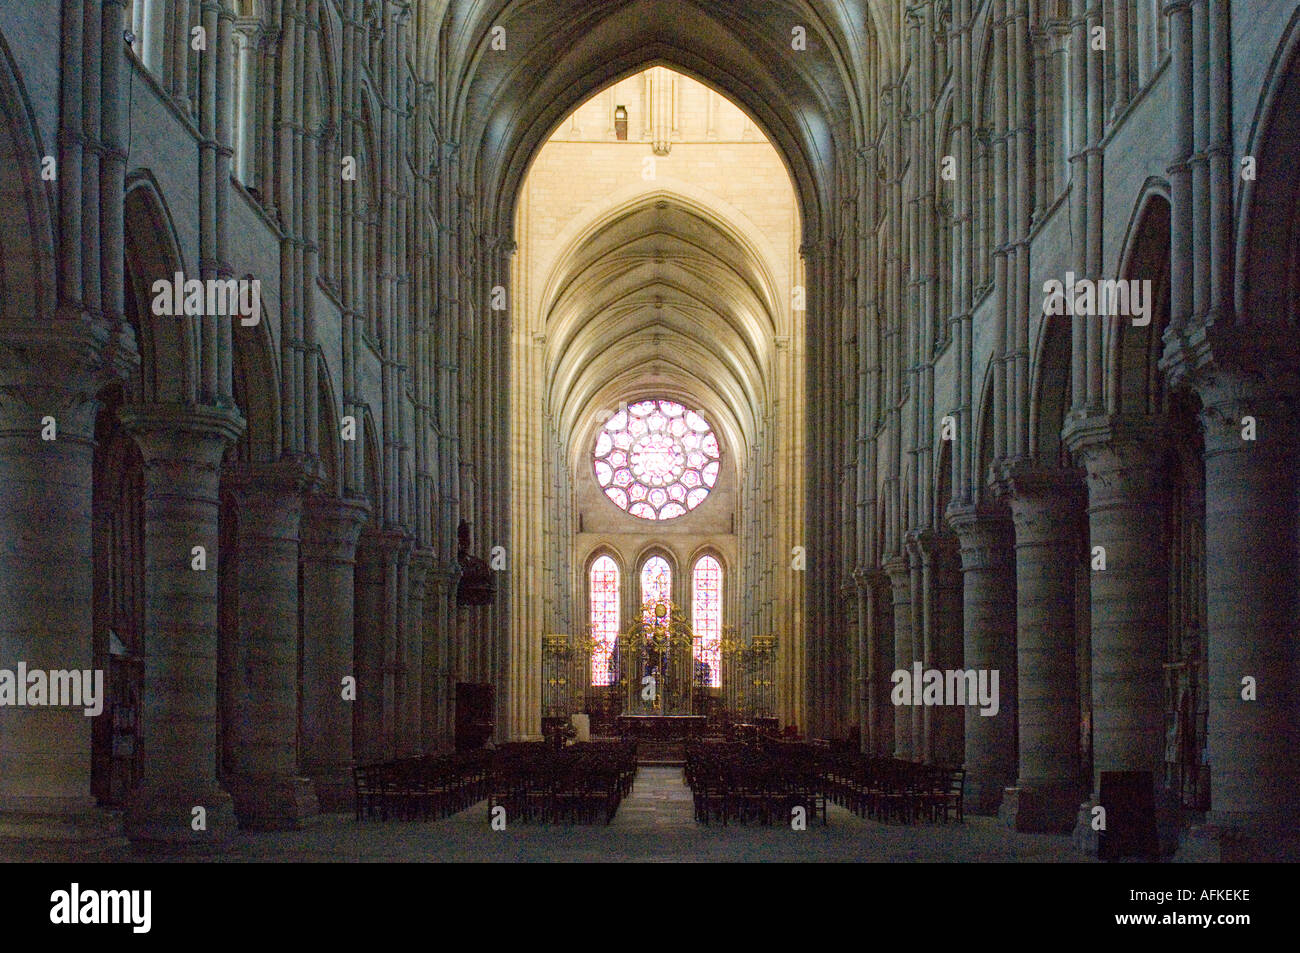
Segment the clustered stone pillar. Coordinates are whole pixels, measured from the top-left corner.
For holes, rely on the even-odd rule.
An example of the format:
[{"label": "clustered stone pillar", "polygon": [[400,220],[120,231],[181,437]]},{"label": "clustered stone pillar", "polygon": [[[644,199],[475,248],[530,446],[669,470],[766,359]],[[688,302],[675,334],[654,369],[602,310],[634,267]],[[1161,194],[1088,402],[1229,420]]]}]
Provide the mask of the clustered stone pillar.
[{"label": "clustered stone pillar", "polygon": [[1001,813],[1005,821],[1016,830],[1065,833],[1073,828],[1082,796],[1078,748],[1080,715],[1075,640],[1075,579],[1080,550],[1079,515],[1083,507],[1082,474],[1076,471],[1027,468],[1015,468],[1006,474],[1003,483],[1015,526],[1019,775],[1015,787],[1006,791]]},{"label": "clustered stone pillar", "polygon": [[[235,817],[231,797],[216,783],[214,742],[217,728],[218,560],[219,465],[228,444],[235,442],[245,423],[235,410],[154,405],[123,409],[121,423],[141,448],[144,470],[145,569],[144,674],[142,719],[143,771],[138,787],[130,794],[124,820],[126,833],[134,839],[197,846],[221,846],[235,831]],[[204,547],[206,569],[196,569],[194,547]]]},{"label": "clustered stone pillar", "polygon": [[395,758],[401,745],[407,743],[402,725],[408,694],[422,691],[417,680],[407,689],[408,672],[404,665],[408,594],[403,588],[412,547],[411,539],[400,531],[368,528],[361,535],[357,563],[356,646],[358,706],[354,737],[356,758],[364,762]]},{"label": "clustered stone pillar", "polygon": [[[71,368],[41,386],[23,368],[3,367],[6,385],[0,392],[0,549],[0,666],[13,671],[21,661],[32,671],[92,669],[92,534],[91,521],[95,402],[77,394]],[[107,834],[107,825],[94,815],[90,792],[91,718],[79,707],[4,707],[0,716],[0,834],[80,837]],[[54,439],[42,439],[46,416],[55,418]]]},{"label": "clustered stone pillar", "polygon": [[356,671],[353,654],[356,549],[361,529],[371,511],[368,502],[327,496],[310,496],[303,514],[301,534],[302,608],[302,766],[304,775],[312,779],[321,811],[344,811],[352,808],[353,788],[350,772],[353,761],[353,709],[356,703]]},{"label": "clustered stone pillar", "polygon": [[965,725],[966,809],[975,814],[992,814],[998,811],[1005,788],[1010,785],[1016,773],[1016,607],[1015,572],[1011,521],[1004,512],[964,507],[949,510],[948,521],[960,539],[963,577],[963,658],[965,670],[999,671],[999,706],[997,715],[987,716],[968,710]]}]

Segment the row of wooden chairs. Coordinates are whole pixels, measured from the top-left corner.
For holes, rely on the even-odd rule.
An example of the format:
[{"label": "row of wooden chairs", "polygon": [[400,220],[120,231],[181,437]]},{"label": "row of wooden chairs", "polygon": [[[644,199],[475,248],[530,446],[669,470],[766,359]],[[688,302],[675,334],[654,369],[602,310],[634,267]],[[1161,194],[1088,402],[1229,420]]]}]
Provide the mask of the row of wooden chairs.
[{"label": "row of wooden chairs", "polygon": [[833,801],[861,816],[883,821],[897,821],[910,824],[919,820],[947,822],[951,816],[959,822],[964,821],[963,810],[965,771],[962,767],[920,764],[891,758],[869,757],[860,753],[825,753],[820,760],[828,794]]},{"label": "row of wooden chairs", "polygon": [[449,816],[481,800],[486,790],[490,752],[475,751],[411,758],[354,767],[355,818],[359,821],[370,818],[412,820],[427,820]]},{"label": "row of wooden chairs", "polygon": [[821,818],[823,824],[827,823],[825,790],[815,759],[810,752],[767,752],[754,745],[701,743],[689,746],[686,754],[685,779],[692,792],[696,820],[706,824],[716,820],[725,825],[733,821],[739,823],[788,824],[796,814],[795,808],[803,808],[805,821]]},{"label": "row of wooden chairs", "polygon": [[504,808],[506,822],[579,823],[611,822],[623,798],[630,794],[636,770],[636,744],[631,742],[604,741],[577,744],[558,749],[544,743],[507,744],[496,753],[490,765],[487,784],[489,820],[495,819],[497,808]]}]

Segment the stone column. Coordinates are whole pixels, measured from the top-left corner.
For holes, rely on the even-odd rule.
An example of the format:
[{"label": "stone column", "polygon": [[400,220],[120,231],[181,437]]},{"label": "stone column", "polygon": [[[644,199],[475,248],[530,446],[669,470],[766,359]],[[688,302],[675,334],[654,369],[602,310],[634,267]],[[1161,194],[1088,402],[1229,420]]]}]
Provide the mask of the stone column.
[{"label": "stone column", "polygon": [[999,671],[999,713],[987,716],[967,710],[965,723],[966,810],[978,814],[992,814],[997,812],[1005,788],[1013,782],[1016,770],[1016,666],[1015,647],[1016,613],[1015,570],[1011,521],[1004,512],[975,506],[950,507],[947,519],[960,540],[963,581],[963,660],[966,670]]},{"label": "stone column", "polygon": [[357,698],[354,710],[353,733],[354,757],[361,764],[382,761],[387,757],[384,744],[384,695],[385,689],[384,656],[386,597],[386,552],[383,533],[368,526],[361,534],[356,555],[355,590],[354,662],[357,681]]},{"label": "stone column", "polygon": [[292,829],[319,811],[313,784],[298,772],[299,665],[298,658],[299,531],[307,474],[301,464],[289,461],[241,466],[226,471],[237,503],[238,559],[238,626],[228,637],[234,639],[231,670],[222,674],[229,682],[222,722],[228,759],[225,782],[233,797],[241,826],[254,830]]},{"label": "stone column", "polygon": [[1092,676],[1094,763],[1094,793],[1102,771],[1152,771],[1158,789],[1162,784],[1165,741],[1163,664],[1167,647],[1167,571],[1164,522],[1167,500],[1160,434],[1149,426],[1122,424],[1072,433],[1071,447],[1087,467],[1090,548],[1104,550],[1105,568],[1091,572]]},{"label": "stone column", "polygon": [[[1300,596],[1300,542],[1297,538],[1297,447],[1295,390],[1287,391],[1276,375],[1266,379],[1218,372],[1199,381],[1205,435],[1207,648],[1209,677],[1209,745],[1211,808],[1206,823],[1213,829],[1234,828],[1270,847],[1286,827],[1294,840],[1300,771],[1295,755],[1300,734],[1300,665],[1295,634]],[[1249,416],[1255,421],[1255,440],[1243,440],[1243,419]],[[1254,680],[1253,699],[1247,701],[1245,678]],[[1224,848],[1223,860],[1236,856]]]},{"label": "stone column", "polygon": [[[908,534],[906,541],[911,587],[911,658],[907,667],[910,672],[913,662],[919,661],[927,665],[927,648],[932,620],[932,591],[927,589],[924,568],[924,551],[930,540],[929,534],[914,532]],[[930,762],[930,755],[928,743],[931,718],[930,706],[923,705],[921,699],[913,698],[911,756],[917,762]]]},{"label": "stone column", "polygon": [[367,501],[316,495],[308,499],[301,526],[302,626],[303,664],[301,733],[303,774],[313,780],[321,811],[345,811],[352,807],[353,787],[350,772],[353,762],[352,722],[356,685],[351,699],[344,698],[344,678],[356,676],[353,652],[356,548],[360,533],[371,509]]},{"label": "stone column", "polygon": [[1022,466],[1005,470],[1002,485],[1013,516],[1016,541],[1017,642],[1019,773],[1015,788],[1007,789],[1000,814],[1005,822],[1016,830],[1067,833],[1073,828],[1081,800],[1087,795],[1080,777],[1078,676],[1075,643],[1075,576],[1080,554],[1079,526],[1084,502],[1081,472]]},{"label": "stone column", "polygon": [[[905,556],[899,555],[885,563],[884,569],[889,578],[892,589],[894,648],[894,669],[911,672],[913,660],[912,636],[911,573]],[[902,760],[911,760],[913,756],[913,740],[912,731],[913,705],[896,705],[893,709],[894,745],[893,756]],[[890,673],[885,673],[885,679],[888,684]]]},{"label": "stone column", "polygon": [[[960,669],[963,665],[963,635],[961,623],[963,593],[959,546],[956,537],[946,534],[933,534],[923,552],[926,586],[931,593],[933,615],[926,650],[926,667],[944,670]],[[964,727],[966,711],[963,707],[945,705],[932,709],[928,730],[930,756],[933,763],[944,765],[960,765],[964,759]]]},{"label": "stone column", "polygon": [[390,613],[386,616],[384,659],[385,688],[384,721],[385,748],[389,757],[407,756],[414,753],[407,745],[406,735],[412,703],[419,704],[420,685],[408,681],[409,641],[416,636],[409,629],[409,565],[414,546],[413,541],[403,530],[390,532],[392,554],[387,563],[386,594]]},{"label": "stone column", "polygon": [[423,631],[422,719],[423,745],[425,752],[432,753],[451,747],[449,703],[451,686],[449,599],[453,598],[458,575],[454,563],[436,562],[427,575],[426,620]]},{"label": "stone column", "polygon": [[[132,839],[196,846],[219,846],[234,833],[235,817],[231,797],[219,787],[216,779],[218,600],[218,512],[219,464],[226,449],[241,433],[245,422],[234,409],[157,405],[123,408],[122,425],[142,449],[144,472],[145,567],[144,680],[142,714],[143,773],[139,786],[130,794],[125,814],[125,831]],[[200,545],[206,553],[206,569],[195,569],[193,550]]]},{"label": "stone column", "polygon": [[[54,340],[71,341],[67,338],[41,340],[31,352],[7,338],[0,354],[0,568],[0,667],[14,673],[21,661],[31,670],[92,670],[92,493],[95,417],[94,378],[71,352],[60,352]],[[85,838],[112,836],[115,824],[107,813],[96,812],[90,786],[92,720],[81,707],[9,707],[0,707],[0,835]]]},{"label": "stone column", "polygon": [[856,594],[857,614],[857,637],[854,693],[855,693],[860,752],[872,752],[872,736],[874,732],[874,706],[871,700],[872,682],[872,667],[870,656],[873,640],[873,625],[872,610],[874,601],[871,597],[869,575],[866,569],[856,568],[853,573]]},{"label": "stone column", "polygon": [[892,757],[894,750],[894,713],[890,698],[892,685],[890,677],[894,667],[893,611],[892,588],[889,576],[883,570],[872,570],[867,572],[867,592],[870,628],[868,635],[867,676],[869,684],[867,698],[871,732],[871,746],[868,750],[877,757]]},{"label": "stone column", "polygon": [[399,748],[404,756],[417,756],[424,751],[425,722],[434,710],[424,708],[427,680],[424,674],[427,620],[426,609],[426,580],[435,558],[433,550],[416,550],[411,554],[407,572],[407,583],[409,591],[404,639],[405,655],[403,664],[407,689],[403,735]]}]

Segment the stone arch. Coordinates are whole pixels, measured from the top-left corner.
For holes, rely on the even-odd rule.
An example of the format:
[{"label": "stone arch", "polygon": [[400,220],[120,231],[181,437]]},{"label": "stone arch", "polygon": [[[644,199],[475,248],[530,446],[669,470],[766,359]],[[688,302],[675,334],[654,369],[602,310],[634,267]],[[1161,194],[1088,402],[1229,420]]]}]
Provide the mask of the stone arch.
[{"label": "stone arch", "polygon": [[993,462],[995,450],[994,444],[993,369],[991,360],[989,366],[985,369],[984,382],[979,392],[978,411],[974,424],[974,435],[975,443],[972,449],[972,459],[974,463],[974,469],[971,475],[972,485],[969,489],[978,501],[983,497],[989,478],[990,468]]},{"label": "stone arch", "polygon": [[656,186],[648,190],[642,183],[631,183],[615,193],[604,202],[575,217],[559,234],[554,244],[555,253],[541,268],[547,276],[541,299],[544,304],[555,299],[563,282],[563,264],[574,259],[578,250],[603,228],[642,207],[661,202],[672,202],[707,220],[723,234],[745,250],[765,293],[766,303],[773,318],[779,318],[782,285],[775,273],[775,264],[781,257],[762,231],[745,212],[718,196],[687,181],[663,177],[656,180]]},{"label": "stone arch", "polygon": [[375,420],[370,408],[366,406],[363,416],[363,420],[359,422],[364,433],[363,463],[364,467],[363,485],[365,494],[371,505],[371,524],[376,527],[381,526],[386,496],[384,484],[384,473],[381,463],[382,458],[379,450]]},{"label": "stone arch", "polygon": [[[556,416],[558,431],[580,437],[568,450],[577,455],[588,432],[578,423],[603,401],[626,398],[628,382],[612,382],[608,374],[616,367],[636,367],[658,349],[647,346],[661,330],[682,339],[681,361],[666,360],[690,403],[706,413],[741,461],[746,458],[771,398],[774,335],[785,333],[782,284],[776,275],[777,253],[744,214],[704,190],[676,181],[650,189],[634,184],[576,218],[555,243],[558,250],[542,268],[546,277],[538,307],[547,320],[548,400]],[[624,257],[638,236],[661,237],[683,256],[669,255],[671,266],[651,268]],[[720,287],[728,289],[732,308],[718,308],[709,296]],[[653,314],[646,309],[647,289],[660,291]],[[628,332],[628,322],[635,322],[636,334]],[[589,420],[594,429],[604,421]]]},{"label": "stone arch", "polygon": [[1067,453],[1061,439],[1065,418],[1071,407],[1072,368],[1071,331],[1069,321],[1043,314],[1035,347],[1031,376],[1029,435],[1029,454],[1044,465],[1051,467],[1067,465]]},{"label": "stone arch", "polygon": [[1107,409],[1110,414],[1139,415],[1160,413],[1165,400],[1164,376],[1158,365],[1163,352],[1163,337],[1170,318],[1170,206],[1167,190],[1154,179],[1146,187],[1131,220],[1118,273],[1119,280],[1151,281],[1150,323],[1144,326],[1133,325],[1130,319],[1120,316],[1109,318],[1106,339],[1106,389]]},{"label": "stone arch", "polygon": [[344,466],[342,449],[340,405],[328,363],[321,357],[318,364],[319,370],[318,402],[319,438],[318,450],[321,464],[323,484],[319,490],[329,495],[344,496],[343,474]]},{"label": "stone arch", "polygon": [[[100,409],[95,422],[92,519],[93,610],[92,655],[94,668],[105,673],[104,717],[93,720],[91,743],[91,791],[102,805],[120,806],[139,777],[141,747],[124,756],[124,745],[114,743],[114,722],[127,722],[126,714],[138,715],[143,695],[143,657],[145,650],[144,462],[139,446],[120,426],[118,411],[124,403],[136,403],[137,375],[129,381],[117,380],[105,387],[99,395]],[[123,716],[110,714],[120,709]]]},{"label": "stone arch", "polygon": [[946,529],[945,513],[948,506],[956,500],[953,477],[953,446],[955,441],[939,440],[939,453],[936,456],[937,465],[933,475],[934,490],[933,495],[933,512],[930,517],[932,523],[941,533]]},{"label": "stone arch", "polygon": [[257,325],[247,328],[236,325],[233,348],[233,390],[235,402],[248,424],[235,446],[235,458],[242,462],[270,463],[279,460],[284,443],[282,436],[281,393],[277,363],[264,306],[262,319]]},{"label": "stone arch", "polygon": [[[678,5],[667,15],[656,0],[624,0],[595,8],[560,2],[544,12],[556,19],[538,23],[538,7],[515,1],[485,7],[447,27],[458,40],[449,52],[453,87],[460,91],[450,138],[476,146],[467,155],[466,174],[485,190],[488,233],[501,233],[512,220],[518,189],[532,155],[549,133],[591,91],[650,66],[662,65],[691,76],[735,99],[777,146],[797,182],[806,238],[820,235],[834,181],[833,142],[845,117],[851,122],[847,131],[861,128],[862,109],[841,57],[842,43],[826,41],[837,29],[821,22],[809,4],[773,3],[764,12],[770,23],[737,18],[724,6]],[[546,38],[516,52],[507,64],[488,53],[487,32],[492,25],[511,26],[511,17],[527,6],[532,28],[515,34]],[[788,22],[793,9],[809,28],[809,49],[800,62],[788,59]],[[764,64],[787,61],[793,68],[777,73]]]},{"label": "stone arch", "polygon": [[6,209],[4,227],[0,229],[0,321],[48,321],[54,318],[57,300],[54,226],[54,188],[40,178],[41,161],[46,154],[24,87],[4,37],[0,35],[0,167],[6,171],[0,177],[0,208]]},{"label": "stone arch", "polygon": [[725,579],[730,570],[729,560],[719,547],[710,541],[698,545],[690,551],[686,564],[691,572],[699,560],[705,556],[711,556],[717,560],[722,568]]},{"label": "stone arch", "polygon": [[627,574],[627,562],[617,548],[613,544],[606,542],[600,542],[593,547],[583,560],[583,568],[584,578],[588,578],[592,567],[596,560],[603,556],[609,556],[614,562],[620,573],[620,585],[624,585],[624,580]]},{"label": "stone arch", "polygon": [[141,398],[147,402],[168,403],[194,403],[198,398],[198,366],[200,323],[191,316],[154,316],[155,282],[165,281],[170,285],[178,274],[185,276],[184,261],[172,216],[165,199],[151,173],[146,170],[138,170],[127,176],[124,202],[125,270],[126,317],[135,328],[141,359]]},{"label": "stone arch", "polygon": [[1300,8],[1294,12],[1276,51],[1249,132],[1245,154],[1257,159],[1256,179],[1241,181],[1236,167],[1232,171],[1240,186],[1239,205],[1242,210],[1237,229],[1235,285],[1235,320],[1239,323],[1294,328],[1300,321],[1300,181],[1293,172],[1300,163]]}]

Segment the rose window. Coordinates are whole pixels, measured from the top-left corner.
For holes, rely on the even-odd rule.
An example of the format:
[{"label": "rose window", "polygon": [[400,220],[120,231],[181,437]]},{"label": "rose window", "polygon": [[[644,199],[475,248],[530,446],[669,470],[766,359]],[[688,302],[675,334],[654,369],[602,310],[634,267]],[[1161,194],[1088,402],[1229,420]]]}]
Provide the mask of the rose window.
[{"label": "rose window", "polygon": [[709,424],[699,414],[672,400],[656,399],[636,402],[614,416],[598,435],[593,456],[596,479],[609,500],[635,517],[650,520],[667,520],[679,517],[701,505],[717,481],[720,464],[719,444]]}]

